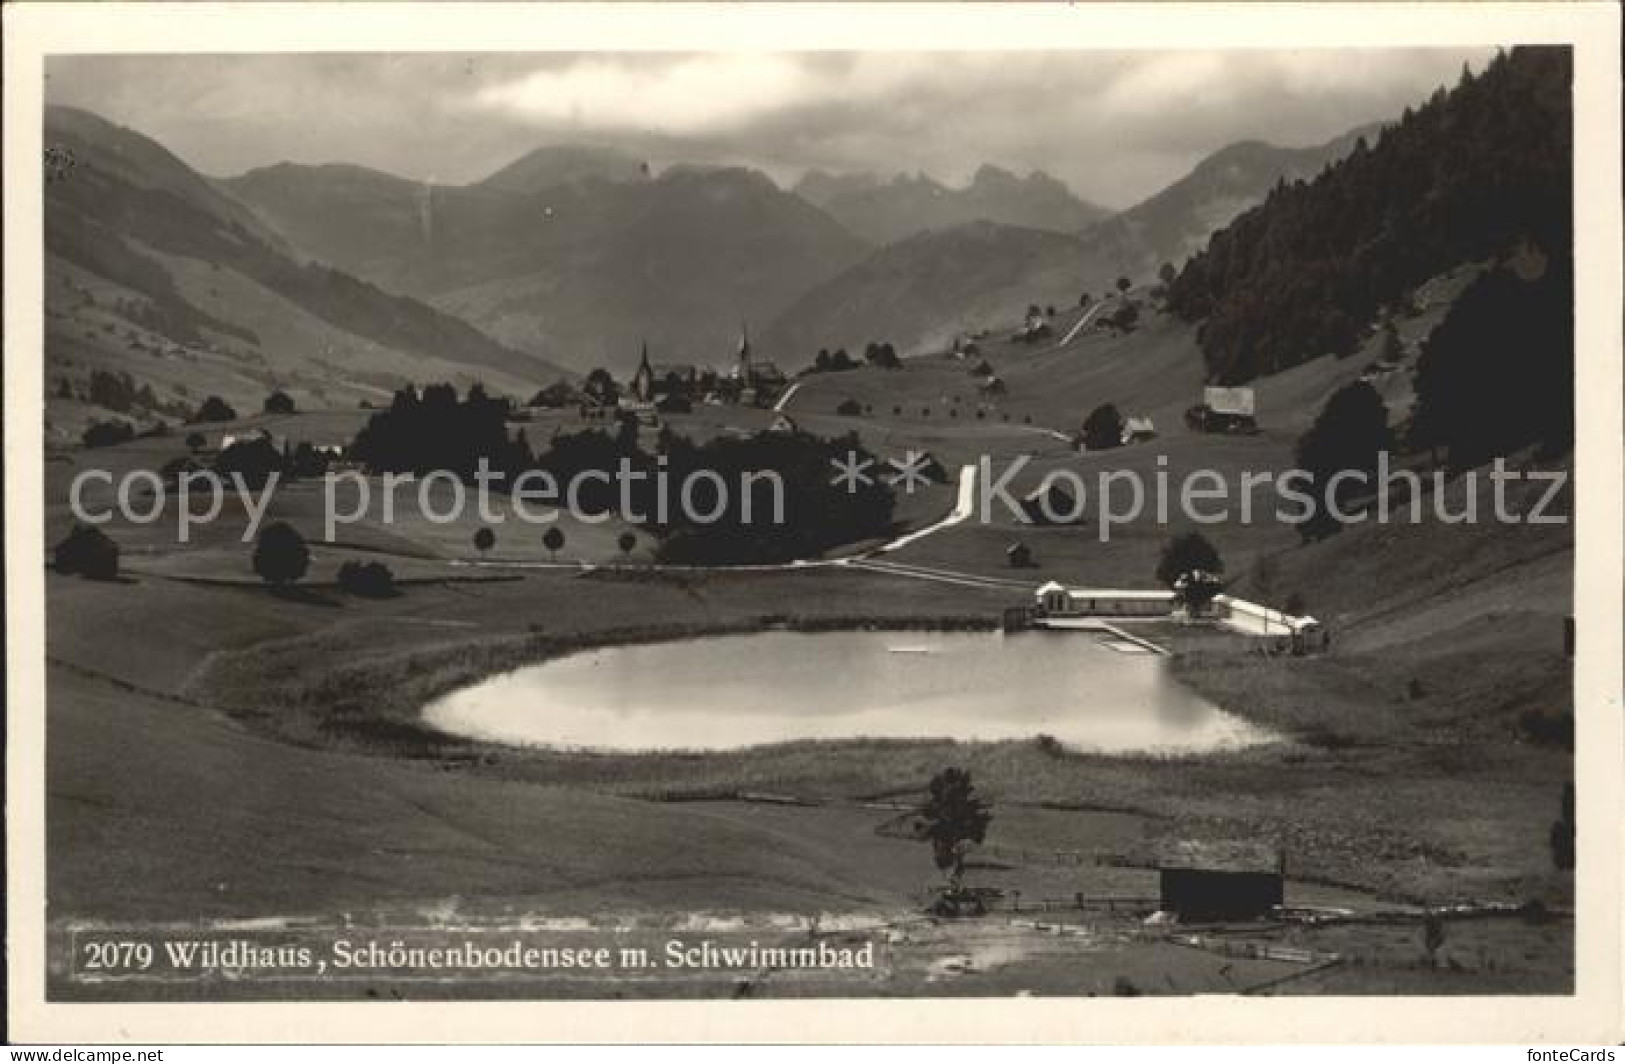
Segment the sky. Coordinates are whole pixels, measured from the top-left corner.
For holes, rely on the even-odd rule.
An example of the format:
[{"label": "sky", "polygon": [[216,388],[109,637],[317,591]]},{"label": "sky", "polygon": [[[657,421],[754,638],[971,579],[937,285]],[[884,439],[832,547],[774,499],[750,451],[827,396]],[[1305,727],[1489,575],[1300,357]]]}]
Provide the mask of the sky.
[{"label": "sky", "polygon": [[205,174],[228,176],[279,162],[359,164],[430,182],[476,181],[535,147],[557,143],[622,147],[658,167],[680,162],[749,165],[788,185],[811,167],[837,172],[924,173],[960,185],[984,162],[1021,173],[1040,168],[1103,207],[1125,208],[1180,177],[1206,155],[1237,140],[1258,139],[1284,146],[1316,145],[1364,123],[1389,119],[1458,77],[1464,61],[1479,69],[1491,54],[1485,49],[1271,51],[795,52],[53,56],[47,67],[46,100],[84,108],[153,137]]}]

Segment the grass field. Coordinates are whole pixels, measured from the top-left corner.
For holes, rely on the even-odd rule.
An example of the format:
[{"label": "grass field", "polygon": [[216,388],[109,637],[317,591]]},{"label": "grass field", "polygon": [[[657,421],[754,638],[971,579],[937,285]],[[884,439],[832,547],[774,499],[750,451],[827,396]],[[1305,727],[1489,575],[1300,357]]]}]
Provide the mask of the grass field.
[{"label": "grass field", "polygon": [[[881,742],[794,743],[710,754],[610,755],[500,749],[430,732],[417,719],[428,698],[479,677],[588,644],[797,625],[990,623],[1046,578],[1146,587],[1169,529],[1149,515],[1100,540],[1093,508],[1077,528],[965,522],[908,544],[891,560],[972,575],[984,583],[947,583],[840,565],[758,573],[652,569],[646,539],[626,558],[614,542],[624,526],[564,520],[567,542],[554,567],[539,532],[503,524],[487,566],[472,565],[475,521],[359,521],[324,542],[319,487],[299,484],[275,495],[267,518],[289,520],[311,538],[314,561],[304,594],[276,594],[254,581],[240,507],[177,545],[172,507],[157,523],[108,525],[123,551],[125,579],[107,584],[47,575],[49,895],[52,921],[457,912],[490,919],[531,914],[846,913],[891,920],[915,912],[936,874],[922,845],[875,832],[893,813],[870,804],[912,802],[942,766],[965,765],[995,804],[992,848],[1122,856],[1161,836],[1274,838],[1290,853],[1289,903],[1378,908],[1469,902],[1572,904],[1572,876],[1552,870],[1545,841],[1573,755],[1529,740],[1521,717],[1572,709],[1560,619],[1571,611],[1572,530],[1565,527],[1407,525],[1357,528],[1310,547],[1274,521],[1210,527],[1238,592],[1278,603],[1297,593],[1336,635],[1332,653],[1315,659],[1267,658],[1175,637],[1174,673],[1217,704],[1288,736],[1283,743],[1187,758],[1099,757],[1015,743]],[[1311,363],[1260,388],[1265,431],[1257,437],[1194,437],[1176,416],[1188,395],[1175,370],[1192,356],[1188,331],[1154,319],[1135,340],[1088,334],[1062,352],[988,348],[1026,413],[976,420],[960,363],[930,359],[808,380],[789,406],[801,427],[828,435],[855,429],[880,454],[929,449],[950,469],[981,456],[1030,460],[1018,486],[1054,470],[1239,471],[1285,468],[1295,432],[1269,420],[1273,393],[1296,405],[1359,373],[1358,361]],[[1279,966],[1244,970],[1106,919],[1107,939],[1034,941],[1002,916],[990,923],[922,930],[904,944],[894,981],[863,993],[1221,992],[1277,978]],[[1573,926],[1485,920],[1456,924],[1440,965],[1420,965],[1414,925],[1296,931],[1351,961],[1280,985],[1280,992],[1479,992],[1568,986]],[[1145,868],[1001,858],[976,874],[1029,898],[1151,892]],[[156,468],[185,448],[170,437],[90,452],[69,449],[47,464],[47,542],[69,526],[66,487],[77,470]],[[1155,415],[1162,438],[1107,454],[1078,454],[1049,430],[1071,432],[1094,401]],[[340,561],[381,557],[403,585],[393,600],[351,599],[330,586]],[[761,427],[769,413],[707,407],[671,421],[695,435]],[[272,427],[294,438],[347,434],[364,413],[303,412]],[[898,500],[902,528],[927,525],[952,506],[953,487],[941,484]],[[839,418],[832,407],[849,394],[867,404],[896,395],[933,413]],[[1017,538],[1034,548],[1037,571],[1008,570],[1003,548]],[[814,804],[761,806],[737,798],[760,791]],[[547,413],[526,427],[536,441],[570,418]],[[1065,390],[1037,385],[1070,373]]]}]

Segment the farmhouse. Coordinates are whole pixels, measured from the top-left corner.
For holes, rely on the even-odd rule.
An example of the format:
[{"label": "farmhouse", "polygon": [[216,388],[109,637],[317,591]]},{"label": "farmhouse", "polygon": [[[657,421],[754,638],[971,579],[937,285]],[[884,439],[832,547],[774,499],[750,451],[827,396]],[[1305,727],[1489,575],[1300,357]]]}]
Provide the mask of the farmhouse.
[{"label": "farmhouse", "polygon": [[1208,386],[1204,390],[1203,402],[1188,409],[1185,416],[1187,425],[1195,431],[1214,433],[1235,433],[1252,434],[1258,431],[1255,410],[1255,396],[1253,388]]},{"label": "farmhouse", "polygon": [[1284,904],[1284,853],[1268,845],[1250,842],[1201,842],[1183,841],[1163,846],[1155,860],[1160,875],[1160,909],[1176,914],[1182,921],[1254,920],[1268,915],[1271,910]]},{"label": "farmhouse", "polygon": [[1152,419],[1148,417],[1131,417],[1125,420],[1121,436],[1121,443],[1125,445],[1148,441],[1156,437],[1156,431]]}]

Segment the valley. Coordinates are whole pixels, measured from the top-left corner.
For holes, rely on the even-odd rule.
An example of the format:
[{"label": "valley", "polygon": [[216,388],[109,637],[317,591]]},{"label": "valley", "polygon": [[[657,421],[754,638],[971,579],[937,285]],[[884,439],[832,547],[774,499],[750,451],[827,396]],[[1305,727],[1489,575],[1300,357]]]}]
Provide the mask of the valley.
[{"label": "valley", "polygon": [[[1574,445],[1547,402],[1572,376],[1573,340],[1549,324],[1566,234],[1543,198],[1490,237],[1457,240],[1482,200],[1441,178],[1420,219],[1430,256],[1393,298],[1374,298],[1362,256],[1398,254],[1387,218],[1354,214],[1308,239],[1291,225],[1384,175],[1431,130],[1492,121],[1506,85],[1559,83],[1556,63],[1518,52],[1412,117],[1298,150],[1245,142],[1217,151],[1180,181],[1113,215],[1048,177],[983,168],[963,190],[921,179],[809,174],[789,189],[744,166],[651,168],[631,152],[556,145],[465,185],[422,184],[354,165],[278,165],[207,179],[150,139],[75,109],[48,108],[45,127],[79,162],[47,188],[45,542],[52,550],[74,534],[73,485],[88,470],[110,474],[81,501],[104,512],[131,473],[152,520],[117,515],[97,526],[114,547],[111,577],[46,562],[48,920],[55,954],[82,927],[198,920],[214,926],[756,928],[780,936],[879,934],[891,955],[885,978],[552,984],[252,981],[207,991],[238,999],[772,996],[1569,993],[1574,986],[1575,881],[1557,846],[1573,775]],[[456,507],[477,456],[515,474],[700,463],[784,473],[799,505],[788,531],[718,521],[633,520],[624,501],[527,524],[508,493],[492,515]],[[1381,521],[1349,518],[1318,529],[1275,519],[1254,474],[1362,472],[1377,450],[1395,455],[1428,514],[1461,507],[1493,468],[1564,480],[1550,500],[1533,476],[1509,489],[1514,506],[1550,505],[1556,523]],[[683,697],[684,724],[616,720],[615,740],[504,743],[425,709],[533,667],[532,683],[567,674],[596,713],[660,712],[663,690]],[[1286,900],[1256,920],[1184,920],[1167,909],[1166,846],[1220,840],[1272,845]],[[946,767],[968,769],[994,816],[964,875],[997,902],[978,919],[944,917],[932,847],[910,826]],[[253,459],[281,476],[260,514],[235,496],[182,544],[180,503],[149,488]],[[1199,473],[1238,488],[1220,521],[1148,507],[1109,523],[1105,477],[1180,484]],[[1051,581],[1082,596],[1167,592],[1170,608],[1077,631],[1035,631]],[[1061,475],[1090,486],[1069,521],[976,508],[984,462],[1023,500]],[[1238,636],[1191,587],[1204,580],[1325,640]],[[1161,735],[1220,721],[1235,730],[1189,749],[1088,739],[1118,715],[1154,717]],[[407,506],[330,526],[325,474],[382,496],[408,474]],[[842,494],[829,468],[841,452],[874,461],[869,485]],[[305,553],[290,578],[259,554],[275,526]],[[1247,394],[1232,431],[1209,431],[1219,382]],[[937,473],[918,484],[881,478],[886,461],[926,458]],[[74,983],[57,970],[55,993],[118,1000],[119,985]],[[888,692],[884,728],[860,723],[874,689]],[[1193,532],[1212,560],[1169,560]],[[1533,153],[1518,177],[1542,188],[1545,156]],[[578,738],[574,704],[546,722]],[[707,715],[712,695],[750,728]],[[980,722],[966,690],[1000,706]]]}]

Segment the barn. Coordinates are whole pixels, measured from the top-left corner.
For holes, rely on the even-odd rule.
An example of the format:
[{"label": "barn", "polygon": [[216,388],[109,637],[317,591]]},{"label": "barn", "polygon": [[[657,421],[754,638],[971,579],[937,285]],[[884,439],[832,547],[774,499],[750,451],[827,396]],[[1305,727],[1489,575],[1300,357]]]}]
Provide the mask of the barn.
[{"label": "barn", "polygon": [[1277,848],[1257,842],[1205,842],[1183,841],[1162,846],[1156,860],[1160,881],[1160,908],[1187,922],[1238,921],[1260,919],[1284,903],[1284,854]]}]

